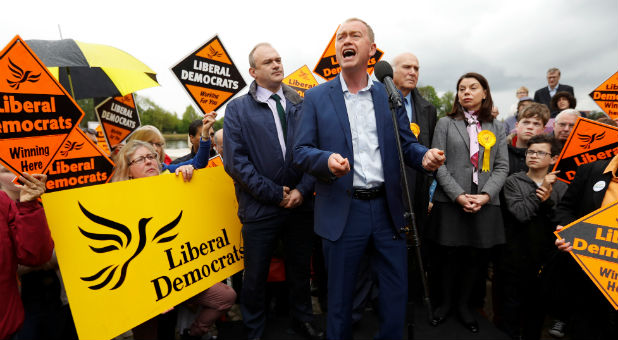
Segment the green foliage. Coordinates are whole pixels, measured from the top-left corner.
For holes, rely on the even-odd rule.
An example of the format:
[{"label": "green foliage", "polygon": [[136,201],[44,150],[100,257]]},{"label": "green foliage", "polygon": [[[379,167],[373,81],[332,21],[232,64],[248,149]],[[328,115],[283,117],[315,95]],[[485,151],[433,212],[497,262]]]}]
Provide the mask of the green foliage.
[{"label": "green foliage", "polygon": [[87,122],[90,121],[98,121],[94,109],[94,102],[92,98],[88,98],[86,99],[82,99],[76,100],[77,103],[80,108],[84,111],[85,115],[80,124],[81,127],[87,127]]},{"label": "green foliage", "polygon": [[592,120],[596,120],[602,117],[607,117],[604,112],[600,111],[592,111],[587,114],[587,118],[588,118]]},{"label": "green foliage", "polygon": [[445,92],[442,96],[438,96],[436,91],[433,86],[429,85],[425,85],[427,86],[418,87],[419,93],[427,100],[436,107],[438,118],[443,117],[451,111],[454,100],[454,92],[450,91]]},{"label": "green foliage", "polygon": [[202,118],[200,114],[198,114],[192,105],[188,105],[185,110],[185,111],[182,116],[182,118],[178,123],[178,127],[176,131],[179,133],[187,133],[189,128],[189,126],[194,120]]},{"label": "green foliage", "polygon": [[164,109],[157,105],[149,98],[135,95],[136,103],[140,115],[141,125],[152,125],[158,128],[162,133],[174,133],[172,132],[186,133],[188,128],[183,131],[178,131],[181,121],[175,114]]},{"label": "green foliage", "polygon": [[438,118],[441,118],[445,116],[449,113],[451,112],[453,106],[455,95],[452,91],[446,91],[440,98],[440,106],[438,110]]}]

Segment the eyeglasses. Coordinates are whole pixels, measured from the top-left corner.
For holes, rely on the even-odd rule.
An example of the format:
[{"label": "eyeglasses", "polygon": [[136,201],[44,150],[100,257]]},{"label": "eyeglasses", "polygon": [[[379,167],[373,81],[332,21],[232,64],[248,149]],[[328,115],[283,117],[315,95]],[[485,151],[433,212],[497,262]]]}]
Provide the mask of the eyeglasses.
[{"label": "eyeglasses", "polygon": [[135,164],[141,164],[145,162],[147,160],[153,161],[157,159],[158,157],[159,156],[155,153],[151,153],[143,156],[141,156],[131,161],[130,161],[128,165],[131,166]]},{"label": "eyeglasses", "polygon": [[526,156],[531,156],[536,155],[541,158],[546,157],[544,156],[550,155],[550,153],[542,151],[526,150],[525,152]]}]

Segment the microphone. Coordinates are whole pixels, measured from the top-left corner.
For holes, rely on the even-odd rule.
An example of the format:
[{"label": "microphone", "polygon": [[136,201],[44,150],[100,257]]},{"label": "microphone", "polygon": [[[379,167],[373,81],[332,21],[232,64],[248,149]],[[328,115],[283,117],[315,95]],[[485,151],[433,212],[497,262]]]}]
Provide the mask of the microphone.
[{"label": "microphone", "polygon": [[392,107],[396,109],[402,107],[402,100],[401,96],[392,79],[393,75],[393,70],[391,66],[388,62],[384,61],[380,61],[374,66],[375,74],[376,78],[385,85],[389,98],[390,103]]}]

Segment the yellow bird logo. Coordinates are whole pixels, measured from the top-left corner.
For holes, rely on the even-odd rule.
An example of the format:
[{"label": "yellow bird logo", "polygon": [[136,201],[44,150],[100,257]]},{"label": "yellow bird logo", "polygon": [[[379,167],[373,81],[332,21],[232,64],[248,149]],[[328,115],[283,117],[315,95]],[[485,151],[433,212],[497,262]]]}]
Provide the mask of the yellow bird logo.
[{"label": "yellow bird logo", "polygon": [[601,133],[600,134],[596,133],[589,135],[578,133],[578,138],[585,144],[581,144],[580,147],[582,147],[587,150],[591,148],[591,144],[596,141],[603,139],[605,135],[605,131]]},{"label": "yellow bird logo", "polygon": [[[95,233],[87,231],[78,226],[78,228],[82,235],[98,243],[104,243],[100,246],[90,246],[91,250],[96,253],[101,254],[116,251],[127,250],[132,240],[132,234],[130,229],[124,225],[119,223],[94,214],[84,208],[82,204],[78,202],[79,207],[86,217],[95,223],[109,229],[109,233]],[[147,226],[149,222],[153,217],[141,218],[138,223],[138,246],[132,254],[127,254],[127,258],[123,263],[112,264],[101,269],[93,275],[80,278],[82,280],[93,284],[87,288],[93,290],[97,290],[109,285],[113,285],[110,290],[118,289],[126,279],[128,267],[132,260],[136,258],[146,247],[147,239]],[[172,221],[157,230],[150,242],[163,243],[170,242],[178,236],[178,232],[172,235],[165,235],[174,229],[181,220],[183,211],[181,210],[178,216]]]},{"label": "yellow bird logo", "polygon": [[18,90],[21,84],[27,82],[36,82],[39,80],[41,73],[33,74],[32,71],[25,71],[9,59],[9,69],[11,73],[15,78],[15,80],[11,80],[7,79],[9,86],[17,90]]}]

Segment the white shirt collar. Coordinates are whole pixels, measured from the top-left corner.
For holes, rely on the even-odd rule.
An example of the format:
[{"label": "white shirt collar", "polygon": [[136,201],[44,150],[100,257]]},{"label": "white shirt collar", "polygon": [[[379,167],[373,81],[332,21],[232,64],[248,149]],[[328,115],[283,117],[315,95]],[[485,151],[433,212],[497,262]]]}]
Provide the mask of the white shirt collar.
[{"label": "white shirt collar", "polygon": [[[265,103],[267,102],[274,93],[258,85],[257,84],[256,96],[258,101]],[[282,100],[282,102],[285,98],[283,92],[282,87],[281,85],[279,89],[276,93]]]},{"label": "white shirt collar", "polygon": [[[367,72],[367,80],[368,78],[367,86],[359,91],[359,92],[368,90],[373,86],[373,82],[369,74]],[[349,91],[346,83],[343,76],[341,74],[340,78],[343,92],[346,93],[346,92],[349,93]]]}]

